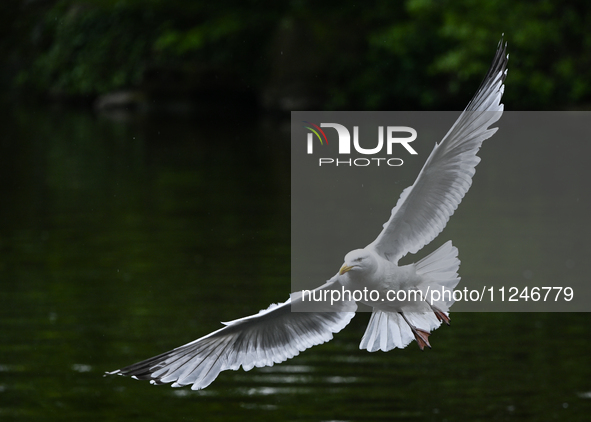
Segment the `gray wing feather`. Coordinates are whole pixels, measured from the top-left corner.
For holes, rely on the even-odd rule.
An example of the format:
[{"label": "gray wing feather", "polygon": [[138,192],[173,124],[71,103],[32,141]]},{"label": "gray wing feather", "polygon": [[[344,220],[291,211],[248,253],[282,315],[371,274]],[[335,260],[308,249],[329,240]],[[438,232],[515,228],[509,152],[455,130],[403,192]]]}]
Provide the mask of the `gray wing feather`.
[{"label": "gray wing feather", "polygon": [[[346,301],[335,303],[330,312],[291,312],[292,304],[301,300],[301,296],[295,295],[282,304],[274,304],[257,314],[226,323],[226,326],[194,341],[157,356],[109,373],[133,377],[137,379],[149,380],[154,384],[173,383],[173,387],[192,385],[191,389],[201,389],[206,387],[224,370],[237,370],[241,365],[245,371],[255,367],[271,366],[298,355],[301,351],[332,339],[333,334],[343,329],[355,315],[356,303]],[[339,282],[331,281],[317,289],[340,288]]]},{"label": "gray wing feather", "polygon": [[507,45],[501,40],[491,67],[474,97],[441,142],[435,146],[413,185],[404,190],[379,236],[368,246],[384,257],[395,262],[408,253],[415,253],[431,241],[440,233],[470,187],[475,170],[480,158],[476,155],[483,141],[491,137],[498,128],[488,128],[500,119],[504,108],[500,101],[503,93],[508,57],[506,50]]}]

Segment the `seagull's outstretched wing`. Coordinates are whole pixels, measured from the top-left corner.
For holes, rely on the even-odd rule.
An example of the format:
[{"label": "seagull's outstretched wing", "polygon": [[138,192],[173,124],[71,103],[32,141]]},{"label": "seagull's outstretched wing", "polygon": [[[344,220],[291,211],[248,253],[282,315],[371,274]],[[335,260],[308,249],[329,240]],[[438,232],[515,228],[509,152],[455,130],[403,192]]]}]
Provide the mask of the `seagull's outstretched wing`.
[{"label": "seagull's outstretched wing", "polygon": [[[292,303],[302,300],[300,296],[294,296],[282,304],[274,304],[257,314],[226,323],[225,327],[185,345],[141,362],[107,373],[128,376],[158,384],[174,382],[173,387],[191,385],[194,390],[205,388],[224,370],[236,370],[241,366],[246,370],[282,362],[297,355],[303,350],[328,341],[348,324],[355,314],[357,306],[355,302],[346,301],[335,303],[330,312],[291,312]],[[317,289],[326,289],[341,288],[337,281],[330,281]]]},{"label": "seagull's outstretched wing", "polygon": [[491,66],[479,89],[464,111],[440,143],[435,146],[413,185],[404,190],[379,236],[368,247],[395,263],[407,253],[415,253],[431,241],[440,233],[470,187],[476,166],[480,160],[476,155],[482,143],[496,132],[497,128],[487,129],[499,120],[503,111],[502,97],[508,57],[506,53],[506,43],[501,40]]}]

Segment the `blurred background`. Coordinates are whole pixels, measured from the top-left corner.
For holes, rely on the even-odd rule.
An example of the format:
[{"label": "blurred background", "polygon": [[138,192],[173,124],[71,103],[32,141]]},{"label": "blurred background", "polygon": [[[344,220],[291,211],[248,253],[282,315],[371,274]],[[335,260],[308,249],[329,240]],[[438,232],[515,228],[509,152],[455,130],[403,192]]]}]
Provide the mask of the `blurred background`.
[{"label": "blurred background", "polygon": [[[0,4],[0,390],[0,420],[46,420],[361,421],[489,421],[588,420],[591,409],[591,370],[588,356],[591,320],[588,313],[454,313],[451,327],[442,327],[431,336],[432,349],[421,353],[414,343],[405,349],[371,354],[357,349],[369,316],[360,314],[334,340],[273,368],[225,372],[205,391],[159,387],[119,377],[103,378],[103,373],[174,348],[220,327],[219,322],[242,317],[288,297],[290,282],[290,110],[462,110],[486,72],[503,32],[511,55],[504,102],[507,110],[586,110],[590,109],[591,5],[584,1],[331,1],[273,1],[89,0],[85,1],[3,0]],[[559,139],[542,139],[499,121],[500,132],[484,145],[473,186],[438,243],[451,239],[460,247],[462,284],[474,279],[531,280],[544,285],[561,285],[567,280],[589,276],[589,139],[574,133]],[[403,188],[412,182],[432,146],[428,145],[415,164],[399,167],[393,177],[392,206]]]},{"label": "blurred background", "polygon": [[0,6],[1,39],[0,52],[3,58],[0,68],[3,96],[14,100],[28,96],[39,100],[83,104],[106,108],[123,103],[139,107],[157,104],[229,108],[245,105],[271,111],[323,109],[397,109],[406,110],[461,109],[488,67],[494,48],[504,32],[511,52],[511,88],[505,96],[511,110],[555,110],[587,107],[591,100],[591,86],[589,79],[591,36],[588,30],[591,7],[586,1],[535,1],[529,2],[412,0],[393,2],[384,0],[311,2],[300,0],[280,2],[257,0],[244,1],[126,0],[5,0]]}]

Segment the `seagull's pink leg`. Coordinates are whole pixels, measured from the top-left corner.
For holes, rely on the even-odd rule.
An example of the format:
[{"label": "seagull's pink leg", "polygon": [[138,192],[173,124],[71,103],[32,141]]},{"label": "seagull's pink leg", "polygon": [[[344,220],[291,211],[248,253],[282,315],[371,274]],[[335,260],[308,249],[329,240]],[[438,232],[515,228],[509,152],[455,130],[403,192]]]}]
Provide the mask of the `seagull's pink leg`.
[{"label": "seagull's pink leg", "polygon": [[423,330],[416,327],[410,323],[406,317],[403,312],[398,312],[404,319],[409,326],[418,344],[420,349],[423,350],[425,346],[431,348],[428,338],[430,334],[429,332]]},{"label": "seagull's pink leg", "polygon": [[450,320],[449,316],[444,313],[443,311],[436,307],[429,304],[429,305],[435,314],[438,320],[441,321],[445,322],[449,327],[450,324]]}]

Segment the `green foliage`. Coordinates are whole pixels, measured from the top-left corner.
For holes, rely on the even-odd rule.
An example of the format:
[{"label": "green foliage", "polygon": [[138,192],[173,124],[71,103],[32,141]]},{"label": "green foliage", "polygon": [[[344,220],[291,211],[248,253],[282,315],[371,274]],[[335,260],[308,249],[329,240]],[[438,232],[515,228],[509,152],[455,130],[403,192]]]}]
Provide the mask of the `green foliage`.
[{"label": "green foliage", "polygon": [[[458,8],[447,15],[441,30],[442,35],[454,40],[460,61],[456,66],[445,69],[445,54],[435,63],[438,68],[449,72],[465,70],[463,77],[473,79],[480,78],[488,65],[485,39],[493,40],[500,32],[504,32],[510,47],[511,64],[508,82],[512,88],[507,93],[507,103],[522,109],[560,108],[591,100],[591,86],[588,82],[588,71],[591,60],[589,45],[585,48],[581,42],[585,40],[591,41],[586,24],[591,16],[591,6],[585,1],[557,2],[550,1],[520,2],[516,3],[506,0],[486,3],[482,13],[474,14],[472,10],[483,7],[480,2],[466,1],[470,8]],[[469,63],[475,62],[474,57],[482,58],[477,65],[470,67]]]},{"label": "green foliage", "polygon": [[233,67],[236,62],[247,61],[249,65],[242,72],[250,77],[256,70],[251,58],[252,53],[260,56],[263,41],[274,17],[272,7],[263,12],[249,9],[247,4],[236,2],[225,7],[216,8],[200,2],[188,2],[153,0],[147,2],[114,0],[81,2],[70,0],[64,0],[57,3],[45,16],[42,23],[43,31],[42,40],[37,47],[38,51],[30,66],[19,74],[18,80],[22,86],[31,87],[38,91],[70,96],[91,96],[121,88],[136,87],[142,84],[147,69],[160,67],[184,69],[194,67],[195,63],[201,66]]},{"label": "green foliage", "polygon": [[243,28],[238,16],[232,15],[226,15],[214,20],[192,27],[187,30],[179,30],[175,28],[168,28],[163,30],[156,40],[154,46],[157,51],[162,52],[167,52],[173,55],[182,56],[188,53],[201,50],[209,42],[215,43],[227,37],[234,35]]},{"label": "green foliage", "polygon": [[48,47],[37,56],[31,68],[21,73],[19,79],[21,83],[32,85],[38,89],[64,95],[91,95],[131,85],[137,85],[141,80],[150,50],[151,36],[146,27],[150,26],[151,20],[148,12],[140,16],[123,8],[106,9],[84,6],[70,6],[66,2],[59,5],[45,16],[45,32],[48,39]]},{"label": "green foliage", "polygon": [[[187,80],[199,78],[194,69],[213,69],[216,74],[223,72],[260,96],[279,73],[300,79],[296,84],[324,97],[324,108],[407,109],[462,108],[489,66],[497,42],[504,32],[511,56],[506,103],[513,109],[553,109],[588,105],[591,99],[591,84],[587,75],[591,62],[591,33],[586,29],[591,18],[591,4],[581,0],[561,2],[549,0],[514,2],[507,0],[408,0],[402,2],[372,0],[360,5],[356,2],[329,1],[318,4],[303,0],[290,2],[225,0],[216,2],[169,0],[90,0],[86,2],[63,0],[56,3],[36,25],[23,18],[35,36],[34,47],[19,75],[20,84],[40,92],[68,95],[94,95],[121,88],[141,86],[149,69],[175,69],[181,72],[193,69]],[[286,45],[291,45],[293,54],[278,61]],[[285,22],[299,22],[292,32],[282,27]],[[11,25],[7,31],[23,33],[22,25]],[[293,46],[305,51],[295,54]],[[275,68],[279,63],[284,69],[279,71]],[[293,37],[304,38],[294,43]]]},{"label": "green foliage", "polygon": [[588,81],[588,71],[591,61],[589,50],[591,39],[588,29],[588,23],[591,16],[591,5],[583,0],[562,2],[545,0],[526,2],[512,2],[508,0],[485,2],[465,0],[459,3],[450,2],[440,31],[441,35],[452,40],[456,45],[457,62],[445,63],[450,60],[451,53],[443,54],[435,63],[436,68],[443,71],[456,72],[463,78],[473,78],[485,71],[487,64],[485,60],[470,67],[470,63],[475,63],[474,57],[487,57],[485,40],[497,37],[499,32],[504,32],[509,43],[511,56],[509,78],[511,89],[507,91],[507,103],[515,103],[521,108],[537,109],[562,107],[591,100],[591,85]]},{"label": "green foliage", "polygon": [[496,43],[503,33],[509,45],[510,61],[505,101],[511,109],[557,109],[590,103],[591,97],[591,84],[588,77],[588,70],[591,64],[591,34],[586,30],[591,17],[591,4],[583,1],[560,2],[544,0],[529,2],[466,0],[455,1],[429,0],[406,0],[403,10],[394,11],[390,6],[387,20],[382,18],[378,1],[371,29],[367,32],[368,48],[362,64],[341,89],[359,101],[364,108],[414,108],[425,109],[463,107],[490,64]]}]

